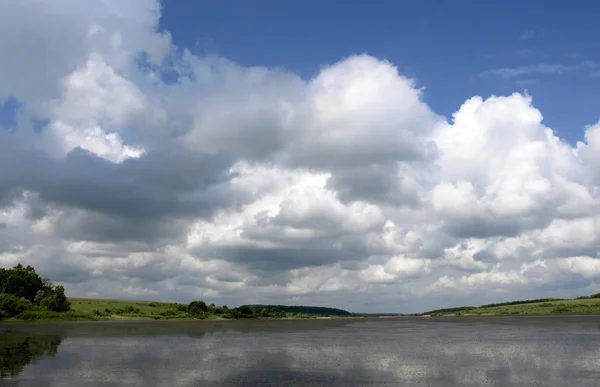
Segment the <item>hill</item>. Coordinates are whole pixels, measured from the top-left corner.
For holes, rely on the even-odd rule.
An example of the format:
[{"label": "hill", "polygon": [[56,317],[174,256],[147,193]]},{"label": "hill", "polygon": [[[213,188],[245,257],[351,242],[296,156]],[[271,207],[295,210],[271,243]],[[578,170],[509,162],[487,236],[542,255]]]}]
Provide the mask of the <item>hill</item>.
[{"label": "hill", "polygon": [[345,310],[334,308],[327,307],[307,306],[299,306],[277,305],[270,305],[254,304],[248,306],[257,310],[268,309],[276,310],[287,313],[294,314],[302,314],[326,317],[349,317],[353,315],[352,313]]},{"label": "hill", "polygon": [[600,313],[600,293],[595,295],[578,297],[577,299],[560,299],[552,298],[516,301],[476,306],[467,306],[439,309],[433,310],[423,313],[423,315],[440,316],[488,315],[523,315],[546,314],[590,313]]}]

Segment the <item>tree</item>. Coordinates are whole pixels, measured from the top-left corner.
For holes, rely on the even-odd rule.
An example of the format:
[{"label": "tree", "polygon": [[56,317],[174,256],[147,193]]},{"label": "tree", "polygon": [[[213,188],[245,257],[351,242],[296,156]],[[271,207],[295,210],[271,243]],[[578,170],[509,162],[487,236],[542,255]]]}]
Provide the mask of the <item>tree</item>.
[{"label": "tree", "polygon": [[4,269],[0,270],[0,293],[5,293],[14,295],[18,297],[23,297],[32,302],[33,302],[38,292],[46,287],[49,283],[38,275],[33,267],[31,266],[24,267],[23,265],[19,264],[11,269],[6,270]]},{"label": "tree", "polygon": [[191,302],[190,302],[187,309],[190,314],[197,317],[203,315],[208,311],[208,307],[204,301],[193,301]]},{"label": "tree", "polygon": [[247,305],[243,305],[237,308],[238,312],[244,316],[251,316],[253,313],[252,309],[248,306]]},{"label": "tree", "polygon": [[54,287],[50,287],[39,291],[34,300],[34,303],[41,306],[53,311],[58,312],[65,312],[70,310],[70,303],[65,295],[65,291],[63,285],[59,285]]},{"label": "tree", "polygon": [[[56,312],[62,312],[70,310],[70,304],[65,294],[65,290],[63,286],[54,286],[48,279],[40,277],[32,266],[28,266],[24,267],[21,263],[10,269],[0,269],[0,293],[13,296],[17,300],[21,299],[27,302],[30,307],[32,303]],[[11,310],[14,300],[9,303],[8,298],[5,297],[4,300],[7,310]],[[4,312],[9,314],[14,312]]]}]

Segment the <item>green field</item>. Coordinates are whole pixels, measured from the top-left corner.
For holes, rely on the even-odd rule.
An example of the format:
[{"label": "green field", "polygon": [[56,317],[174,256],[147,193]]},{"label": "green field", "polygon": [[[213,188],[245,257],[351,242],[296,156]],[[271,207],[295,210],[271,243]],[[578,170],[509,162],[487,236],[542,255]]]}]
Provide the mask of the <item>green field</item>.
[{"label": "green field", "polygon": [[335,316],[352,316],[349,312],[332,308],[273,305],[245,305],[246,311],[244,313],[244,306],[237,308],[230,309],[226,306],[205,305],[206,311],[190,310],[190,304],[148,301],[136,301],[96,299],[70,298],[71,306],[71,313],[78,316],[86,316],[90,319],[103,320],[144,320],[148,319],[159,320],[172,320],[176,319],[191,320],[214,320],[248,318],[267,318],[290,319],[313,318]]},{"label": "green field", "polygon": [[8,269],[0,268],[0,320],[13,321],[34,321],[57,320],[61,321],[102,320],[164,320],[168,319],[197,320],[291,318],[295,319],[340,316],[353,316],[350,312],[334,308],[311,306],[262,305],[243,305],[230,309],[226,306],[209,305],[200,299],[186,304],[169,302],[124,300],[68,298],[63,285],[54,285],[49,279],[40,277],[31,265],[25,266],[18,264],[14,267]]},{"label": "green field", "polygon": [[[72,311],[87,314],[91,317],[100,320],[111,319],[192,319],[195,318],[188,314],[186,304],[144,301],[107,300],[103,299],[88,299],[70,298]],[[217,319],[219,316],[209,314],[205,317]]]},{"label": "green field", "polygon": [[481,307],[471,307],[455,308],[451,311],[446,311],[442,310],[427,312],[425,314],[433,316],[459,316],[482,315],[528,315],[551,314],[577,314],[600,313],[600,298],[583,298],[581,299],[569,299],[553,301],[545,301],[519,304]]}]

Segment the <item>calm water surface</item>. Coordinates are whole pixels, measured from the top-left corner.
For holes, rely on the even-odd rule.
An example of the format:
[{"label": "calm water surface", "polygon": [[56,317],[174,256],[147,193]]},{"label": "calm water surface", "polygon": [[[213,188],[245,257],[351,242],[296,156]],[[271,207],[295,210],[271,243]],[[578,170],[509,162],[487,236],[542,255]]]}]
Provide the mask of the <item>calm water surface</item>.
[{"label": "calm water surface", "polygon": [[329,386],[600,386],[600,316],[582,317],[506,318],[388,319],[361,321],[337,321],[333,320],[201,323],[134,323],[0,324],[0,386]]}]

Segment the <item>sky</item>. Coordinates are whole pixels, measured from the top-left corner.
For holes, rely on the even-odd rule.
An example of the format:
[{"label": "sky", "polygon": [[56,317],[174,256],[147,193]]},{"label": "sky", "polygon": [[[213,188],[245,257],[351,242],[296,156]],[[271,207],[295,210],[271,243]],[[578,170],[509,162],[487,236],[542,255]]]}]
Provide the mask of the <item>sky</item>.
[{"label": "sky", "polygon": [[220,304],[271,303],[330,306],[354,311],[412,313],[440,307],[546,297],[571,297],[600,292],[600,93],[600,59],[594,37],[600,35],[597,2],[421,2],[213,1],[186,2],[171,0],[38,1],[7,0],[0,5],[0,52],[0,100],[0,268],[31,263],[41,275],[65,286],[69,296],[190,302],[199,299]]}]

